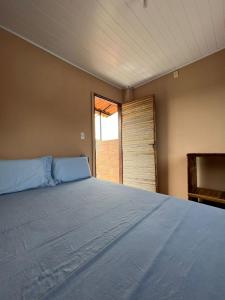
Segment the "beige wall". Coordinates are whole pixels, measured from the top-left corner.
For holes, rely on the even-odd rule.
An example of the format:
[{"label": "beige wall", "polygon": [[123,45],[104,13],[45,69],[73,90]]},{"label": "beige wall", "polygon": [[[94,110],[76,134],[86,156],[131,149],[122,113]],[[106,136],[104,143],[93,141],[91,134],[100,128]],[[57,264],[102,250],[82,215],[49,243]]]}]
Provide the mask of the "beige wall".
[{"label": "beige wall", "polygon": [[[91,141],[91,92],[95,92],[112,99],[120,101],[122,97],[121,91],[70,65],[40,49],[5,31],[0,28],[0,159],[9,159],[33,157],[50,154],[57,156],[87,154],[90,158],[92,154]],[[80,131],[86,132],[86,140],[80,141]]]},{"label": "beige wall", "polygon": [[[70,65],[15,36],[1,29],[0,31],[0,158],[6,159],[32,157],[49,154],[57,156],[85,154],[92,157],[91,140],[91,92],[96,92],[117,101],[122,99],[121,91]],[[225,152],[225,50],[179,70],[179,79],[173,79],[172,73],[150,83],[135,89],[134,94],[135,98],[155,93],[157,116],[158,158],[160,192],[174,195],[185,198],[187,191],[186,164],[186,153],[191,152]],[[80,141],[80,131],[85,131],[86,141]]]},{"label": "beige wall", "polygon": [[[151,94],[155,94],[156,103],[157,125],[158,153],[158,163],[160,192],[169,194],[184,198],[187,198],[187,177],[186,154],[190,152],[225,152],[225,50],[217,53],[190,65],[179,70],[179,78],[175,80],[171,74],[167,75],[135,89],[133,97],[137,98]],[[225,185],[225,178],[221,177],[221,184]]]}]

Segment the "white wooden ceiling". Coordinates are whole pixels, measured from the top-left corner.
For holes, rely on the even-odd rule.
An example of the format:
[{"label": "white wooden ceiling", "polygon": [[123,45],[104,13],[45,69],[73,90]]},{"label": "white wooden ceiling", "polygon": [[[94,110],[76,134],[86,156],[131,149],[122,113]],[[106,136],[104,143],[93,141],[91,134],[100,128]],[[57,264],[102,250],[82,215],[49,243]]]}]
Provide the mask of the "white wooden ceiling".
[{"label": "white wooden ceiling", "polygon": [[143,0],[0,0],[0,25],[5,28],[23,37],[62,58],[94,75],[120,87],[135,86],[143,82],[154,78],[204,57],[225,47],[225,0],[148,0],[148,8],[143,8]]}]

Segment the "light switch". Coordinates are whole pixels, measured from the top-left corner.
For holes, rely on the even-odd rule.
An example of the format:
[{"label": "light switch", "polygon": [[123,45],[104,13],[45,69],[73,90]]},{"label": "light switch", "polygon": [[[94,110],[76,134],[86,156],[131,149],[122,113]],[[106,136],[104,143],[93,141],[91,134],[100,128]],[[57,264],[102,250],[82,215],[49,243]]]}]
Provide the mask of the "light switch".
[{"label": "light switch", "polygon": [[83,132],[81,132],[80,135],[81,140],[85,140],[85,133]]}]

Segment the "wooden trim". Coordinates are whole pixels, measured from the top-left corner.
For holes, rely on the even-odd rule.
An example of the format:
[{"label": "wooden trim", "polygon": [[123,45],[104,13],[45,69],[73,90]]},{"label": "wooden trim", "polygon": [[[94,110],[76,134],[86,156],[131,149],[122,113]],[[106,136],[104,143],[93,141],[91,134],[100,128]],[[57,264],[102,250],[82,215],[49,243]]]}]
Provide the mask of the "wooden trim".
[{"label": "wooden trim", "polygon": [[192,198],[198,199],[205,200],[217,203],[225,204],[225,200],[223,199],[218,198],[205,195],[198,194],[192,193],[188,193],[189,197]]},{"label": "wooden trim", "polygon": [[[190,193],[196,189],[197,187],[197,171],[196,156],[191,156],[189,155],[187,156],[188,160],[188,192]],[[189,200],[195,200],[195,198],[190,195],[189,196]]]},{"label": "wooden trim", "polygon": [[187,157],[225,157],[225,153],[189,153],[188,152]]},{"label": "wooden trim", "polygon": [[154,149],[155,165],[155,178],[156,188],[156,192],[159,192],[158,175],[158,168],[157,151],[157,142],[156,125],[156,107],[155,98],[154,94],[149,97],[152,97],[153,101],[153,107],[154,129]]},{"label": "wooden trim", "polygon": [[118,114],[119,124],[118,128],[119,132],[119,181],[122,185],[123,181],[123,159],[122,142],[122,105],[118,105]]},{"label": "wooden trim", "polygon": [[189,196],[194,198],[198,200],[199,199],[204,200],[221,203],[225,204],[225,191],[221,191],[212,189],[204,188],[197,187],[195,190],[188,193]]},{"label": "wooden trim", "polygon": [[94,110],[95,104],[95,94],[93,93],[91,93],[91,117],[92,123],[91,128],[92,126],[92,175],[95,176],[96,176],[96,149],[95,132],[95,108]]}]

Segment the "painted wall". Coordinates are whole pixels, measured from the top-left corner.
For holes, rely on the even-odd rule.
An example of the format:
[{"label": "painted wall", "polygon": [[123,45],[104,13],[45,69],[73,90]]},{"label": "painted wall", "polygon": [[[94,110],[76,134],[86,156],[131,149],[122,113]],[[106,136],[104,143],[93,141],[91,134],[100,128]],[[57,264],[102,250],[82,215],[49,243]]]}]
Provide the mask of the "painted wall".
[{"label": "painted wall", "polygon": [[[122,95],[120,90],[68,64],[40,49],[5,31],[0,28],[0,142],[0,159],[11,159],[33,157],[50,154],[57,156],[62,156],[77,155],[84,153],[91,158],[92,154],[92,148],[91,96],[91,92],[95,92],[117,101],[121,101]],[[80,140],[80,132],[85,132],[86,136],[86,140]]]},{"label": "painted wall", "polygon": [[[217,53],[179,70],[179,78],[174,79],[172,74],[167,75],[135,89],[133,97],[137,98],[155,93],[156,105],[157,130],[158,152],[158,164],[160,192],[177,196],[178,197],[187,198],[187,175],[186,154],[190,152],[225,152],[225,50]],[[220,185],[225,188],[225,178],[223,175],[220,179]],[[217,181],[217,188],[219,183]]]},{"label": "painted wall", "polygon": [[[121,91],[98,79],[62,61],[40,49],[1,29],[0,30],[0,159],[7,159],[33,157],[49,154],[57,156],[86,154],[91,158],[92,154],[91,143],[91,91],[118,101],[122,99]],[[175,195],[186,199],[187,193],[186,156],[187,152],[225,152],[225,50],[179,70],[179,79],[173,79],[172,73],[135,89],[134,96],[136,98],[152,94],[156,95],[159,178],[160,192]],[[80,131],[85,131],[86,140],[80,141]],[[225,179],[220,176],[222,185]]]}]

